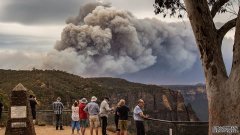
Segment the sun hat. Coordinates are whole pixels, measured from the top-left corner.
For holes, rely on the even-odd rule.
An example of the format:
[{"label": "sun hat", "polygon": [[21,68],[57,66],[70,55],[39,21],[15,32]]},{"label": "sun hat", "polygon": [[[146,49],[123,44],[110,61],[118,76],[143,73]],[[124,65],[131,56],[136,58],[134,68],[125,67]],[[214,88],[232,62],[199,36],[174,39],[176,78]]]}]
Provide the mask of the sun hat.
[{"label": "sun hat", "polygon": [[87,103],[88,102],[86,98],[82,98],[81,101],[81,103]]},{"label": "sun hat", "polygon": [[58,96],[57,101],[61,101],[61,98],[59,97]]},{"label": "sun hat", "polygon": [[97,98],[94,96],[92,96],[91,101],[93,102],[97,101]]}]

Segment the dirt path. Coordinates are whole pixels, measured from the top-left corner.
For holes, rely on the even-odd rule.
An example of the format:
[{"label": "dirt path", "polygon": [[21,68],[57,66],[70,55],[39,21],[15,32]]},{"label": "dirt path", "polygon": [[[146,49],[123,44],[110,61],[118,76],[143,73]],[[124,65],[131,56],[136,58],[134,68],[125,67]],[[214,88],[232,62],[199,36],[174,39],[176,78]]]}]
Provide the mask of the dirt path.
[{"label": "dirt path", "polygon": [[[55,127],[51,126],[35,126],[35,128],[37,135],[71,135],[71,127],[64,127],[65,130],[55,130]],[[4,135],[5,133],[5,128],[1,128],[3,129],[0,129],[0,135]],[[90,133],[89,129],[87,129],[85,135],[90,135]],[[114,135],[114,133],[108,132],[108,135]],[[99,127],[99,135],[101,135],[101,130]],[[75,130],[75,135],[77,135],[76,132]],[[95,135],[95,133],[93,134]]]}]

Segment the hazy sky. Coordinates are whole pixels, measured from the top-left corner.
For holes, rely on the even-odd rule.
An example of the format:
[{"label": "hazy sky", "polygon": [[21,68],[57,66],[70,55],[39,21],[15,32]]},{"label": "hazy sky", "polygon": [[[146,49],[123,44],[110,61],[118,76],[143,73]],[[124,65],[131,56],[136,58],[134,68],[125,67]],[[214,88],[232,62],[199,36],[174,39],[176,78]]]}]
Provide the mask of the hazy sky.
[{"label": "hazy sky", "polygon": [[[80,6],[90,2],[96,2],[92,0],[14,0],[0,0],[0,69],[31,69],[34,67],[41,68],[43,61],[46,61],[46,57],[51,52],[55,51],[54,46],[57,40],[61,40],[61,33],[66,25],[65,20],[70,17],[78,15]],[[186,33],[188,39],[185,43],[189,43],[194,44],[194,40],[186,17],[183,21],[176,18],[162,18],[162,15],[155,15],[153,7],[154,0],[107,0],[111,2],[113,7],[131,12],[135,17],[140,19],[149,18],[158,18],[162,23],[163,30],[166,27],[167,34],[176,32],[177,33],[168,40],[166,36],[166,43],[172,44],[170,47],[162,48],[166,51],[173,47],[177,52],[171,51],[170,52],[169,56],[164,56],[164,58],[159,58],[156,63],[152,65],[135,72],[128,73],[114,74],[112,75],[106,74],[106,76],[122,77],[132,81],[147,83],[166,84],[192,84],[204,82],[204,78],[198,52],[195,45],[192,46],[191,52],[195,52],[195,55],[184,56],[181,52],[181,57],[177,51],[178,50],[183,50],[175,43],[179,40],[173,38],[184,37],[181,33]],[[232,47],[233,41],[232,41],[234,30],[232,30],[227,36],[228,38],[224,40],[223,51],[224,58],[228,71],[231,67]],[[181,70],[181,63],[175,63],[175,59],[182,57],[189,57],[193,57],[191,63],[188,67]],[[215,19],[216,22],[222,22],[232,17],[220,16]],[[71,70],[71,66],[67,66],[59,69],[63,69],[71,73],[76,73]],[[187,30],[180,31],[179,26],[183,26]],[[174,22],[179,22],[168,27],[167,25]],[[67,61],[68,56],[62,60]],[[180,61],[183,65],[186,62]],[[162,56],[159,53],[158,57]]]}]

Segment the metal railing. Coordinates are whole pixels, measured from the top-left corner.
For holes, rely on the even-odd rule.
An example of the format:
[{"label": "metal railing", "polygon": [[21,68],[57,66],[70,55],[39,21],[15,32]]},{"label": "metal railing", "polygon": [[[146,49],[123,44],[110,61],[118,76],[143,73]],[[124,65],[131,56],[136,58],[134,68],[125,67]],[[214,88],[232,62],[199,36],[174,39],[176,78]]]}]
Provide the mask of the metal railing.
[{"label": "metal railing", "polygon": [[[149,118],[144,122],[146,130],[146,135],[207,135],[208,133],[208,122],[198,121],[173,121],[157,119],[151,118]],[[37,118],[38,124],[55,125],[55,116],[52,110],[38,110],[37,113]],[[63,124],[66,126],[70,126],[71,120],[71,110],[64,110],[62,120],[63,118]],[[134,121],[131,115],[129,117],[129,125],[128,129],[130,133],[134,135],[136,131]],[[108,121],[109,129],[114,130],[115,130],[114,121],[114,116],[110,114]],[[8,115],[8,111],[3,111],[2,119],[3,123],[6,123]]]},{"label": "metal railing", "polygon": [[[149,129],[147,134],[152,135],[208,135],[208,122],[206,121],[173,121],[163,120],[151,118],[149,118],[146,123],[148,123]],[[154,131],[150,130],[153,129],[154,129]]]}]

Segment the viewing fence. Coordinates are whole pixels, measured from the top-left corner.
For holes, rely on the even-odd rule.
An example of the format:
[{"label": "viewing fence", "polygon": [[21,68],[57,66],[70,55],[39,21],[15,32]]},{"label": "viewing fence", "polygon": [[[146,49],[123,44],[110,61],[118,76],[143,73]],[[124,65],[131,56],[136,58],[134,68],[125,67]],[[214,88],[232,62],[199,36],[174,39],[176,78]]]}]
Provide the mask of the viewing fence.
[{"label": "viewing fence", "polygon": [[[150,118],[144,122],[147,135],[208,135],[208,122],[204,122],[198,121],[194,122],[190,121],[172,121]],[[37,121],[38,125],[55,125],[55,116],[52,110],[38,110],[37,113]],[[62,116],[63,124],[63,125],[68,126],[70,126],[71,122],[71,110],[64,110],[63,117]],[[128,129],[131,135],[135,135],[136,130],[135,128],[135,124],[133,119],[132,116],[129,116],[129,120]],[[115,131],[114,119],[114,115],[109,115],[108,124],[108,130]],[[6,124],[8,113],[7,111],[3,111],[2,118],[2,124]]]}]

